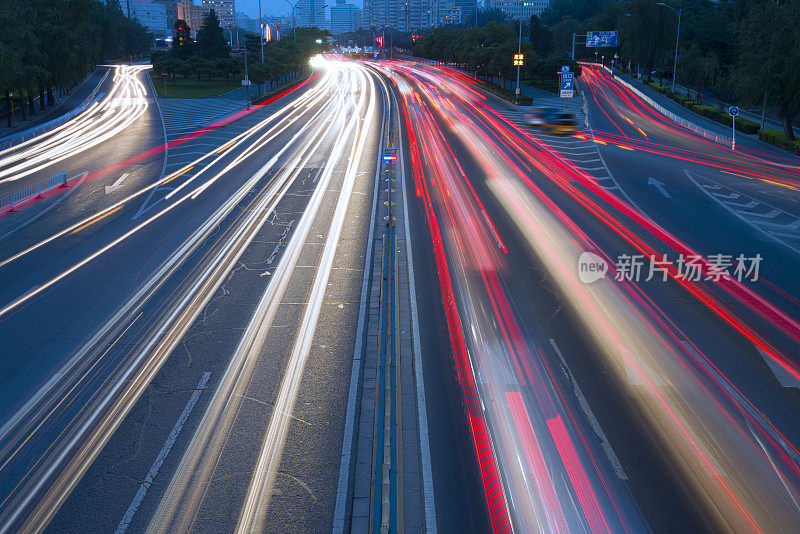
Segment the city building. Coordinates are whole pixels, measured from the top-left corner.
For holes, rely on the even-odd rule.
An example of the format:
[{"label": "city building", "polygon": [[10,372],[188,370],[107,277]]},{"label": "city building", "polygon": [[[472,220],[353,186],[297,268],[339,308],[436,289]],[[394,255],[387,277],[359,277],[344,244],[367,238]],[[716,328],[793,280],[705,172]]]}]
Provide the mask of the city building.
[{"label": "city building", "polygon": [[152,0],[155,2],[164,5],[166,13],[166,22],[168,31],[168,35],[171,37],[174,32],[174,26],[177,19],[177,0]]},{"label": "city building", "polygon": [[331,34],[335,35],[353,31],[357,29],[356,22],[356,15],[359,10],[357,6],[348,3],[344,0],[336,0],[336,5],[330,7],[331,17]]},{"label": "city building", "polygon": [[152,0],[130,0],[129,5],[131,12],[131,17],[136,19],[141,23],[158,39],[163,39],[171,36],[172,32],[167,23],[167,15],[165,6]]},{"label": "city building", "polygon": [[225,30],[227,30],[230,24],[232,26],[236,24],[235,15],[235,7],[234,0],[202,0],[202,7],[204,12],[207,12],[213,9],[220,22],[221,27]]},{"label": "city building", "polygon": [[364,0],[363,17],[363,26],[379,28],[387,27],[405,31],[414,32],[427,28],[450,24],[461,24],[469,21],[475,12],[477,5],[476,0]]},{"label": "city building", "polygon": [[194,4],[192,0],[178,0],[177,5],[177,18],[185,21],[189,25],[192,38],[196,37],[198,31],[202,25],[204,17],[203,7]]},{"label": "city building", "polygon": [[237,26],[242,29],[249,32],[256,33],[256,35],[259,31],[259,23],[258,18],[253,18],[245,13],[241,12],[237,12],[235,17]]},{"label": "city building", "polygon": [[301,0],[297,5],[295,9],[295,23],[297,27],[317,27],[322,29],[326,29],[325,12],[325,4],[324,0]]},{"label": "city building", "polygon": [[518,19],[528,20],[532,14],[538,16],[550,5],[550,0],[524,0],[521,2],[517,0],[491,0],[491,7],[496,8],[501,10],[514,20],[520,20]]}]

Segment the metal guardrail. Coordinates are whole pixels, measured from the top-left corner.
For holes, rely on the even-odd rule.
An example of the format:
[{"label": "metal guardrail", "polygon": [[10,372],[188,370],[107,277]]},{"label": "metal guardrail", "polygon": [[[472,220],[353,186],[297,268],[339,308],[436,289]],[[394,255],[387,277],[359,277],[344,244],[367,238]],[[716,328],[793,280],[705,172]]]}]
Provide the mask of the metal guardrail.
[{"label": "metal guardrail", "polygon": [[61,116],[31,129],[0,139],[0,150],[8,149],[17,144],[27,141],[63,124],[85,110],[93,103],[101,98],[103,94],[98,95],[98,91],[108,76],[112,69],[108,69],[105,74],[92,92],[80,105]]},{"label": "metal guardrail", "polygon": [[583,62],[603,68],[619,82],[628,88],[658,112],[680,125],[698,134],[707,139],[730,148],[734,145],[732,138],[709,130],[681,117],[665,108],[630,83],[616,75],[610,68],[593,62]]},{"label": "metal guardrail", "polygon": [[628,82],[613,74],[615,79],[627,87],[660,113],[670,119],[684,127],[695,132],[705,138],[728,147],[733,147],[733,141],[731,137],[725,136],[706,129],[697,125],[692,122],[682,118],[657,103],[651,98]]},{"label": "metal guardrail", "polygon": [[19,191],[0,197],[0,213],[14,211],[18,206],[34,197],[38,196],[58,187],[65,186],[67,183],[66,171],[62,171],[61,173],[32,184]]}]

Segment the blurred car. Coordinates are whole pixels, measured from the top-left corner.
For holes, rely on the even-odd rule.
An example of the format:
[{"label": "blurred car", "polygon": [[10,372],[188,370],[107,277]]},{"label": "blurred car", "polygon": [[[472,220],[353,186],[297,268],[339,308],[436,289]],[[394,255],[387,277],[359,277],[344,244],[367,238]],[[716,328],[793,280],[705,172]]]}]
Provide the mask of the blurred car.
[{"label": "blurred car", "polygon": [[525,113],[523,120],[526,125],[533,127],[540,127],[545,125],[553,114],[558,113],[559,109],[552,107],[546,107],[542,106],[533,108],[529,113]]},{"label": "blurred car", "polygon": [[571,113],[551,107],[541,107],[533,109],[530,113],[526,113],[523,118],[524,123],[529,126],[542,128],[553,134],[568,135],[577,132],[578,128],[576,117]]}]

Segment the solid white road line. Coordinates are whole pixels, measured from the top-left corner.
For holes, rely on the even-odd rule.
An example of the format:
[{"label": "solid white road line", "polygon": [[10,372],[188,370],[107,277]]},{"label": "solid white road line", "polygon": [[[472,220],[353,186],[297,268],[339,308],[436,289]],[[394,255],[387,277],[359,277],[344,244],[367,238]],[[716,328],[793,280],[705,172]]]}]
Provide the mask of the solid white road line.
[{"label": "solid white road line", "polygon": [[385,116],[381,129],[382,135],[375,175],[373,198],[367,244],[368,248],[365,257],[364,271],[362,279],[361,298],[359,310],[347,404],[343,442],[332,531],[335,534],[343,534],[345,526],[344,522],[348,491],[353,438],[355,423],[355,411],[360,375],[367,301],[369,294],[369,282],[372,269],[372,262],[374,251],[374,232],[381,167],[382,154],[385,143],[385,132],[386,128]]},{"label": "solid white road line", "polygon": [[[425,391],[422,364],[421,338],[419,330],[415,280],[409,223],[408,205],[405,181],[405,169],[403,151],[399,150],[399,164],[401,171],[400,181],[403,200],[405,241],[409,282],[413,340],[412,345],[416,384],[420,453],[422,467],[423,487],[423,496],[426,532],[434,534],[437,530],[429,438]],[[402,140],[398,145],[403,146]]]},{"label": "solid white road line", "polygon": [[123,534],[131,524],[134,514],[138,509],[157,474],[178,437],[190,414],[197,402],[202,391],[205,387],[211,373],[205,372],[175,424],[171,432],[154,462],[117,528],[114,534]]},{"label": "solid white road line", "polygon": [[579,404],[583,411],[590,425],[601,443],[601,446],[606,454],[614,470],[617,477],[621,480],[629,480],[619,460],[608,441],[606,436],[584,396],[580,388],[570,370],[561,352],[554,339],[550,338],[550,342],[559,358],[562,364],[564,372],[567,376],[571,383]]}]

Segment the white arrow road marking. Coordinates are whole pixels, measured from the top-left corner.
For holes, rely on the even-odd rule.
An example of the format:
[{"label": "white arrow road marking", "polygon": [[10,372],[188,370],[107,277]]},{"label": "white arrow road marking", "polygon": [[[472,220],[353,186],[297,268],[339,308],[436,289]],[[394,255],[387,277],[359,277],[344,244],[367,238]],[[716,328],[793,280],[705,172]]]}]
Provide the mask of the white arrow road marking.
[{"label": "white arrow road marking", "polygon": [[757,347],[760,355],[773,373],[782,387],[789,388],[796,388],[800,389],[800,381],[776,361],[769,354],[765,353],[762,349]]},{"label": "white arrow road marking", "polygon": [[109,186],[105,186],[105,192],[107,195],[123,187],[122,183],[129,175],[128,173],[124,173],[115,181],[113,185]]},{"label": "white arrow road marking", "polygon": [[664,187],[664,183],[649,176],[647,184],[655,186],[658,191],[666,198],[671,198],[671,196]]}]

